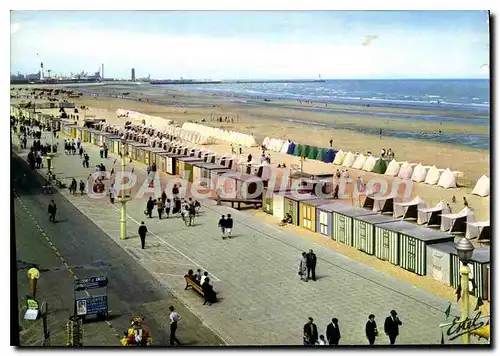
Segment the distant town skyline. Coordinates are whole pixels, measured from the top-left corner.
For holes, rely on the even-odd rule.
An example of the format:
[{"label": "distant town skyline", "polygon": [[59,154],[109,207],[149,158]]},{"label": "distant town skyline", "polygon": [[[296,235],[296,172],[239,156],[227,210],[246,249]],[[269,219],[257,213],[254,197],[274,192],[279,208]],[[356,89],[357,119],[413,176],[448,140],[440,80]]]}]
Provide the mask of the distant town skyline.
[{"label": "distant town skyline", "polygon": [[317,78],[319,74],[324,79],[410,79],[489,78],[489,20],[487,11],[206,11],[12,11],[11,16],[11,73],[37,73],[41,62],[54,73],[78,73],[84,71],[92,74],[100,70],[102,62],[106,69],[105,77],[131,79],[131,68],[135,68],[136,79],[150,76],[157,79],[178,78],[209,79],[296,79]]}]

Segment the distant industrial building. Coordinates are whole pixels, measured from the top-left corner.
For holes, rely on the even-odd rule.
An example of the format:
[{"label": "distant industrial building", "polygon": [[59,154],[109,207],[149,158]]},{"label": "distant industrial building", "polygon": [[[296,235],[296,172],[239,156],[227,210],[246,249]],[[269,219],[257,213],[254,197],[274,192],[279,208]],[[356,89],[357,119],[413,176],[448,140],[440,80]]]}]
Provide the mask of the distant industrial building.
[{"label": "distant industrial building", "polygon": [[135,68],[132,68],[131,71],[131,81],[135,81],[136,79],[135,72]]}]

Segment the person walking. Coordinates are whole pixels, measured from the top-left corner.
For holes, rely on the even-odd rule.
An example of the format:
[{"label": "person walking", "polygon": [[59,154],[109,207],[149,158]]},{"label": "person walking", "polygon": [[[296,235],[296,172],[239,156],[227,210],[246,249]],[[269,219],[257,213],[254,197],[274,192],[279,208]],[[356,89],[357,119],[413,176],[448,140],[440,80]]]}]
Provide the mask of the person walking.
[{"label": "person walking", "polygon": [[79,185],[79,187],[81,195],[83,195],[85,190],[85,184],[83,180],[80,180]]},{"label": "person walking", "polygon": [[162,201],[161,197],[157,199],[157,208],[159,220],[161,220],[162,215],[164,207],[163,205],[163,201]]},{"label": "person walking", "polygon": [[169,218],[171,207],[171,203],[170,199],[166,199],[166,201],[164,205],[165,209],[165,213],[167,217],[168,218]]},{"label": "person walking", "polygon": [[301,280],[304,280],[305,282],[309,281],[307,279],[307,259],[305,251],[304,253],[303,251],[302,256],[299,262],[299,269],[298,273],[300,276]]},{"label": "person walking", "polygon": [[161,195],[161,199],[164,206],[165,205],[167,198],[167,196],[164,190]]},{"label": "person walking", "polygon": [[332,346],[334,345],[338,345],[341,337],[340,331],[337,318],[332,318],[332,322],[328,324],[326,331],[327,336],[328,344]]},{"label": "person walking", "polygon": [[148,233],[147,227],[146,227],[144,222],[141,222],[141,226],[139,227],[138,232],[141,242],[141,248],[144,249],[145,247],[145,242],[147,231]]},{"label": "person walking", "polygon": [[303,329],[303,345],[314,346],[316,343],[318,339],[318,333],[316,324],[313,323],[313,318],[309,316],[308,321],[304,326]]},{"label": "person walking", "polygon": [[195,214],[196,216],[196,211],[194,203],[190,203],[189,205],[188,203],[188,210],[189,222],[189,226],[193,226],[194,222]]},{"label": "person walking", "polygon": [[228,238],[232,238],[232,236],[233,220],[231,216],[231,214],[228,214],[226,219],[225,222],[225,231],[226,233]]},{"label": "person walking", "polygon": [[174,344],[180,345],[180,341],[176,338],[176,332],[178,325],[178,323],[181,318],[181,316],[176,312],[174,307],[170,306],[169,308],[170,312],[169,319],[170,317],[170,345],[174,346]]},{"label": "person walking", "polygon": [[399,334],[399,326],[403,324],[397,316],[397,312],[395,310],[391,310],[390,314],[385,320],[384,326],[384,330],[385,334],[389,336],[391,346],[392,345],[394,345],[397,337]]},{"label": "person walking", "polygon": [[155,201],[151,198],[153,197],[149,197],[149,200],[147,201],[146,212],[148,217],[151,218],[152,218],[152,212],[154,208],[155,204]]},{"label": "person walking", "polygon": [[218,227],[220,227],[222,234],[222,239],[225,239],[225,230],[226,222],[225,217],[223,214],[222,216],[218,223]]},{"label": "person walking", "polygon": [[365,327],[365,333],[370,345],[374,345],[376,337],[378,336],[378,332],[377,325],[375,321],[375,315],[371,313],[368,317],[368,320]]},{"label": "person walking", "polygon": [[109,192],[110,201],[113,205],[114,203],[114,202],[116,195],[116,188],[115,190],[114,185],[113,183],[110,185]]},{"label": "person walking", "polygon": [[313,281],[316,281],[315,268],[316,268],[317,260],[316,256],[313,251],[312,248],[306,256],[307,262],[307,279],[312,278]]},{"label": "person walking", "polygon": [[51,202],[48,207],[49,221],[55,223],[55,218],[57,210],[57,207],[54,201],[55,200],[51,200]]}]

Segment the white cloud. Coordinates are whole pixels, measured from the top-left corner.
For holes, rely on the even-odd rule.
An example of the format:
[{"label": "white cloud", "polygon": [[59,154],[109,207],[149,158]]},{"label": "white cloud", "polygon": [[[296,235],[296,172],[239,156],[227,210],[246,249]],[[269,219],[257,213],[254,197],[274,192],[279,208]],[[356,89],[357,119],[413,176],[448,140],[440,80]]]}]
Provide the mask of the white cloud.
[{"label": "white cloud", "polygon": [[17,33],[21,28],[21,23],[11,23],[11,28],[10,26],[11,31],[11,35],[13,35]]}]

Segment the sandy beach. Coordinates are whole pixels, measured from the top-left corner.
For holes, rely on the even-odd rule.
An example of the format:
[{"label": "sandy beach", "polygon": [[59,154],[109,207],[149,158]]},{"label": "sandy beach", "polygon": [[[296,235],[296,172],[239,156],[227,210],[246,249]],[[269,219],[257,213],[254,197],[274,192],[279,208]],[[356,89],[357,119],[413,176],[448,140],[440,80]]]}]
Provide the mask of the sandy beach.
[{"label": "sandy beach", "polygon": [[[463,207],[462,198],[466,197],[478,221],[490,219],[489,197],[482,198],[470,194],[478,178],[485,174],[489,176],[490,166],[490,151],[449,144],[413,139],[413,140],[374,134],[368,134],[342,129],[328,129],[324,127],[298,122],[287,122],[286,119],[320,122],[333,119],[354,125],[375,126],[382,122],[389,127],[405,130],[422,130],[429,131],[440,129],[444,132],[486,133],[490,126],[448,124],[444,122],[440,125],[434,122],[416,123],[411,121],[395,120],[372,120],[354,115],[332,115],[314,111],[286,109],[277,107],[257,106],[243,106],[234,101],[215,101],[214,96],[170,91],[161,97],[163,105],[144,102],[150,98],[159,99],[145,91],[138,93],[133,85],[129,88],[115,90],[116,95],[128,91],[131,96],[141,97],[141,101],[126,99],[109,98],[104,96],[94,97],[85,95],[77,99],[73,99],[78,107],[84,105],[89,108],[80,112],[80,117],[91,115],[104,119],[111,124],[123,125],[123,119],[116,118],[116,110],[121,108],[170,119],[181,125],[185,122],[195,120],[199,123],[205,117],[206,125],[253,134],[259,144],[266,136],[286,139],[320,147],[328,147],[330,138],[334,141],[333,147],[347,151],[378,154],[382,148],[392,148],[397,160],[436,166],[442,169],[449,168],[453,171],[463,172],[463,177],[458,177],[459,188],[445,189],[420,183],[413,185],[412,197],[419,195],[426,200],[428,206],[433,206],[441,200],[449,202],[453,212],[459,212]],[[341,167],[312,160],[305,160],[304,171],[309,173],[334,172]],[[288,167],[292,164],[299,164],[299,158],[279,153],[271,153],[272,164],[285,163]],[[218,154],[226,154],[231,152],[229,144],[208,146]],[[372,174],[366,172],[349,169],[352,178],[361,175],[365,183]],[[260,147],[242,149],[245,156],[251,153],[256,160],[261,154]],[[234,123],[216,122],[209,119],[216,116],[229,117],[234,119]],[[354,106],[340,106],[344,109],[369,110],[370,108]],[[43,109],[42,112],[58,115],[58,109]],[[303,104],[296,102],[292,104],[306,107],[320,104]],[[458,203],[450,203],[454,195]],[[283,101],[279,105],[290,104]],[[20,101],[13,98],[12,103]]]}]

